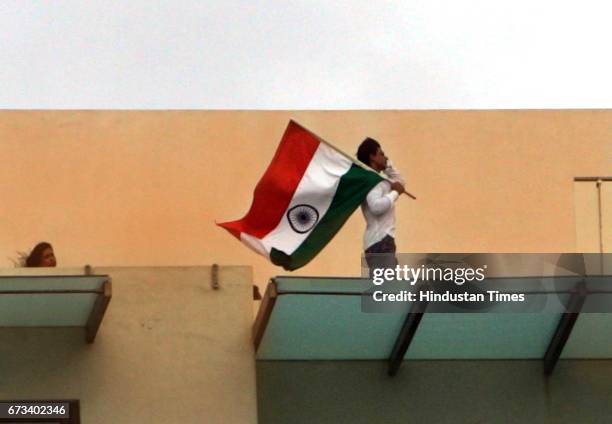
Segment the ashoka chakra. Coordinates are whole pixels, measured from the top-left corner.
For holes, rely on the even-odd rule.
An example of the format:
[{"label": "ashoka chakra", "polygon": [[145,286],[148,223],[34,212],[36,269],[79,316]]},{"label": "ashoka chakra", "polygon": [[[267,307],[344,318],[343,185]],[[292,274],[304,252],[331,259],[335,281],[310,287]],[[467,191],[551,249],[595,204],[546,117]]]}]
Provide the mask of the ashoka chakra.
[{"label": "ashoka chakra", "polygon": [[291,228],[298,233],[306,233],[312,229],[315,226],[319,219],[319,213],[314,207],[305,204],[301,204],[295,206],[288,210],[287,217]]}]

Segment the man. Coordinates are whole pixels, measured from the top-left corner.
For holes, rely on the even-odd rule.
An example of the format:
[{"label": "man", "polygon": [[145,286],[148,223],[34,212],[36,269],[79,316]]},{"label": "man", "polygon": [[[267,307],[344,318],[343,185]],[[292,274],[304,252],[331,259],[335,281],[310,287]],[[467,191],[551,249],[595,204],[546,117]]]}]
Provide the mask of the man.
[{"label": "man", "polygon": [[391,181],[382,181],[371,189],[361,206],[362,211],[366,221],[366,230],[364,236],[364,246],[365,256],[371,276],[373,269],[387,267],[394,268],[398,263],[395,257],[396,247],[394,238],[395,234],[395,210],[394,203],[401,194],[405,192],[403,177],[393,168],[391,163],[385,155],[377,141],[368,137],[360,144],[357,154],[357,158],[378,172],[384,172]]}]

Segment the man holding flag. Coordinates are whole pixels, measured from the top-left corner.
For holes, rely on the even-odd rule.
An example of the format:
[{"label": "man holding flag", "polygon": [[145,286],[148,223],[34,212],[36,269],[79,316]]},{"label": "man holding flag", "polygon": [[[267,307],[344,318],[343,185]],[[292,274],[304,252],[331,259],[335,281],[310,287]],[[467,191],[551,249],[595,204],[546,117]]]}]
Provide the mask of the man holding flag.
[{"label": "man holding flag", "polygon": [[382,219],[372,217],[372,224],[377,220],[381,222],[372,233],[372,240],[378,243],[379,226],[383,233],[393,236],[394,222],[393,210],[387,205],[383,205],[384,199],[374,199],[379,191],[385,196],[391,205],[403,188],[402,184],[385,182],[379,171],[387,169],[387,159],[380,149],[367,154],[365,162],[373,166],[374,170],[363,165],[294,121],[290,121],[270,165],[256,186],[251,207],[242,219],[218,224],[250,248],[286,270],[292,271],[309,263],[329,242],[340,229],[356,208],[365,201],[366,197],[372,197],[372,215],[381,215]]},{"label": "man holding flag", "polygon": [[270,165],[255,188],[252,205],[246,216],[239,220],[219,224],[247,246],[286,270],[292,271],[305,265],[316,256],[341,228],[352,213],[363,201],[372,188],[381,182],[383,178],[294,121],[290,121]]},{"label": "man holding flag", "polygon": [[401,194],[405,192],[403,179],[399,172],[395,170],[376,140],[368,137],[360,145],[357,152],[357,158],[362,162],[368,165],[377,172],[383,172],[390,180],[381,181],[373,188],[369,192],[361,205],[362,212],[366,221],[366,227],[363,246],[367,263],[371,273],[374,268],[394,268],[397,264],[395,238],[395,202]]}]

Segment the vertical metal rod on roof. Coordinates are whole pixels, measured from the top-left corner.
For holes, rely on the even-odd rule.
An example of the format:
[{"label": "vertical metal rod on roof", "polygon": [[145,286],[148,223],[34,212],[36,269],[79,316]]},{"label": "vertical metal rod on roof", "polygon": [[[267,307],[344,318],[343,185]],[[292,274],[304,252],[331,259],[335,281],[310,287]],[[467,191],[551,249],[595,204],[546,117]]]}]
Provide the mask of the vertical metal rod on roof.
[{"label": "vertical metal rod on roof", "polygon": [[603,254],[604,250],[603,243],[603,233],[602,210],[602,198],[601,193],[602,179],[598,178],[596,183],[598,199],[598,211],[599,227],[600,261],[600,274],[603,275]]},{"label": "vertical metal rod on roof", "polygon": [[219,277],[219,266],[218,264],[214,264],[212,265],[211,274],[211,285],[213,290],[216,290],[220,289],[218,275]]}]

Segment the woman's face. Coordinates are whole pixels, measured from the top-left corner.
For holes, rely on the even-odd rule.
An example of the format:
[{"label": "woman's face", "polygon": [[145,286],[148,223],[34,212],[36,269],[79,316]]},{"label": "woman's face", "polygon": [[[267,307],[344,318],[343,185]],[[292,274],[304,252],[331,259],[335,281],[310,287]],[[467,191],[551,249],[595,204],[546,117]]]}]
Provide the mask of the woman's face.
[{"label": "woman's face", "polygon": [[56,259],[52,247],[47,247],[49,248],[44,249],[42,255],[41,261],[39,266],[42,267],[56,267]]}]

